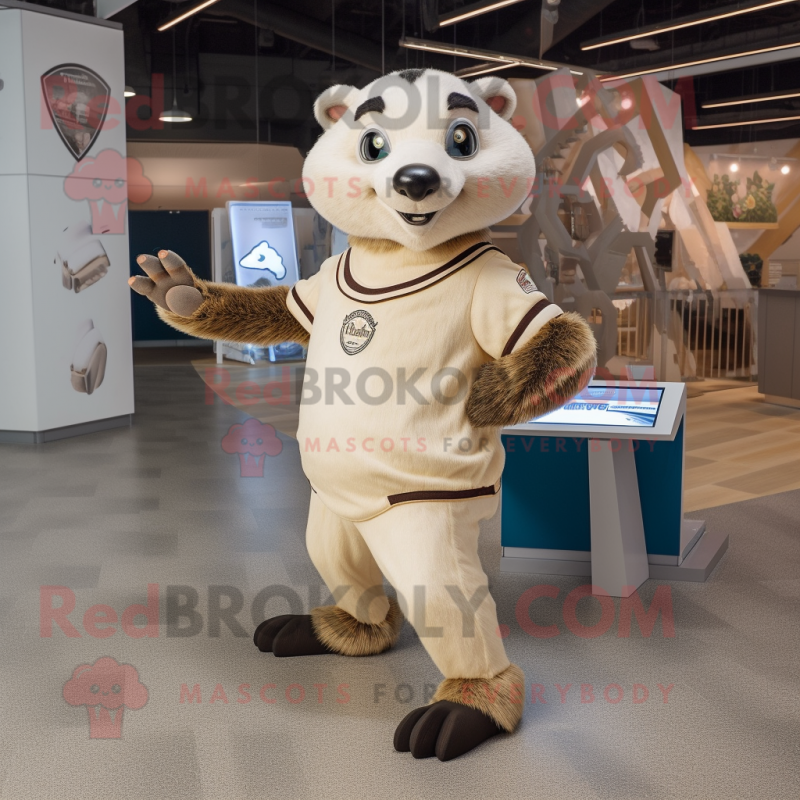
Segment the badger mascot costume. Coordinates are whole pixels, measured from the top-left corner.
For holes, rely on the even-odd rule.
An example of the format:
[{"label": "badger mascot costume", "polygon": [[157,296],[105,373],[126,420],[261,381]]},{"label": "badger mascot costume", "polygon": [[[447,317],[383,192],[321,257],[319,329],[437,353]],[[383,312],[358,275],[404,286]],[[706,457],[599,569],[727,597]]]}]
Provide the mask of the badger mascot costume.
[{"label": "badger mascot costume", "polygon": [[[504,455],[498,429],[554,410],[587,385],[595,364],[595,340],[584,319],[549,302],[524,271],[493,245],[487,227],[513,214],[530,192],[536,168],[530,148],[509,122],[517,101],[509,84],[494,77],[470,82],[436,70],[406,70],[383,77],[363,89],[336,85],[319,96],[313,111],[324,132],[306,158],[303,177],[312,204],[323,217],[349,234],[349,250],[326,261],[316,275],[291,287],[244,288],[202,281],[170,250],[137,258],[146,275],[130,279],[132,288],[155,302],[162,320],[193,336],[263,345],[292,341],[308,344],[308,365],[329,380],[323,403],[301,404],[298,438],[304,471],[311,485],[306,547],[337,604],[313,609],[309,615],[283,615],[263,621],[253,636],[258,649],[279,657],[330,654],[367,657],[393,647],[406,616],[444,678],[430,703],[407,714],[394,733],[394,747],[418,757],[456,758],[499,732],[513,732],[523,713],[524,675],[506,656],[493,601],[478,555],[479,521],[496,513]],[[397,592],[399,602],[384,593],[384,576]]]}]

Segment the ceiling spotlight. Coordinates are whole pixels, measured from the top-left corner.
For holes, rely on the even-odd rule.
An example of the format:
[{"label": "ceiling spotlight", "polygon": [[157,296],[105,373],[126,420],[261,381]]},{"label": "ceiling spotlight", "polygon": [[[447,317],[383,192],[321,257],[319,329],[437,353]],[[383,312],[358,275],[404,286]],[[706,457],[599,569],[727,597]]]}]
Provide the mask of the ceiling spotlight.
[{"label": "ceiling spotlight", "polygon": [[178,108],[176,99],[174,102],[172,108],[161,113],[158,120],[165,122],[188,122],[192,121],[192,117],[189,113]]},{"label": "ceiling spotlight", "polygon": [[126,85],[124,88],[124,97],[132,97],[136,95],[136,91],[130,85]]},{"label": "ceiling spotlight", "polygon": [[730,171],[734,173],[738,172],[739,170],[739,166],[738,162],[732,162],[730,166]]},{"label": "ceiling spotlight", "polygon": [[788,175],[790,172],[790,167],[788,164],[784,164],[781,168],[780,170],[783,175]]},{"label": "ceiling spotlight", "polygon": [[620,105],[623,110],[629,110],[633,107],[634,103],[632,98],[627,95],[623,95],[623,96],[620,102]]},{"label": "ceiling spotlight", "polygon": [[175,36],[175,31],[173,27],[172,32],[172,49],[173,71],[173,104],[172,108],[161,113],[159,117],[159,121],[175,123],[192,122],[192,117],[189,113],[178,108],[177,101],[177,84],[176,61]]}]

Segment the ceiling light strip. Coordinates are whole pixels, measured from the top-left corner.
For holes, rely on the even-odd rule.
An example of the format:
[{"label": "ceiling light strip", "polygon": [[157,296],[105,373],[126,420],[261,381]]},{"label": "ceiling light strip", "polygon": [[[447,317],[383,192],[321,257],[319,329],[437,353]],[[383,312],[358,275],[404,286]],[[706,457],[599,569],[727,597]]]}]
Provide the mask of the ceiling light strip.
[{"label": "ceiling light strip", "polygon": [[733,161],[750,159],[753,160],[774,160],[777,162],[795,162],[799,161],[796,157],[762,154],[732,153],[727,153],[711,152],[711,160],[729,159]]},{"label": "ceiling light strip", "polygon": [[439,17],[439,26],[443,27],[463,21],[495,10],[522,2],[524,0],[498,0],[487,5],[479,3],[469,6]]},{"label": "ceiling light strip", "polygon": [[645,37],[669,32],[740,15],[751,13],[794,2],[798,0],[768,0],[749,6],[726,7],[710,14],[700,14],[687,16],[674,21],[646,27],[634,32],[625,32],[606,39],[596,39],[585,42],[581,46],[581,50],[586,51]]},{"label": "ceiling light strip", "polygon": [[703,125],[698,125],[692,126],[691,130],[707,130],[740,126],[777,123],[787,121],[793,121],[800,120],[800,115],[795,116],[786,116],[774,118],[770,118],[755,120],[750,120],[725,123],[719,123]]},{"label": "ceiling light strip", "polygon": [[411,49],[454,56],[461,56],[482,61],[498,62],[511,66],[523,66],[552,71],[564,68],[568,68],[572,74],[581,75],[591,71],[587,69],[577,69],[555,62],[545,61],[474,48],[463,47],[442,42],[419,39],[411,37],[404,37],[399,40],[399,46]]},{"label": "ceiling light strip", "polygon": [[519,65],[515,63],[486,63],[458,70],[454,73],[457,77],[466,78],[495,72]]},{"label": "ceiling light strip", "polygon": [[410,49],[440,53],[448,55],[456,55],[488,61],[492,61],[510,64],[518,63],[516,58],[510,56],[481,51],[471,50],[453,45],[449,45],[445,43],[422,40],[407,37],[399,41],[400,46]]},{"label": "ceiling light strip", "polygon": [[657,73],[667,73],[699,65],[729,61],[761,54],[786,50],[800,46],[800,41],[791,43],[737,53],[697,60],[665,65],[621,74],[612,74],[601,77],[601,81],[608,82]]},{"label": "ceiling light strip", "polygon": [[204,0],[206,1],[189,10],[175,18],[165,23],[156,29],[160,32],[165,31],[184,20],[219,1],[220,0]]},{"label": "ceiling light strip", "polygon": [[753,103],[766,102],[772,100],[780,100],[800,97],[800,90],[781,93],[776,93],[765,95],[759,95],[749,96],[744,98],[724,100],[703,104],[702,108],[707,109],[716,108]]}]

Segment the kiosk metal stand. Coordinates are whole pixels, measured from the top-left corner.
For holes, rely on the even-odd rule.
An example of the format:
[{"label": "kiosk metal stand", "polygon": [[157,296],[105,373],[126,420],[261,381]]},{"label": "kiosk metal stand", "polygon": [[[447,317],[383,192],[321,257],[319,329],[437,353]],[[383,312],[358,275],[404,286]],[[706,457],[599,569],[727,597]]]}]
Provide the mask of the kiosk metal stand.
[{"label": "kiosk metal stand", "polygon": [[614,596],[627,597],[649,577],[649,570],[633,449],[615,445],[613,440],[592,439],[589,443],[588,461],[591,522],[591,572],[593,584]]},{"label": "kiosk metal stand", "polygon": [[727,549],[728,536],[719,532],[706,533],[704,521],[683,520],[684,424],[687,388],[681,383],[595,382],[561,409],[536,420],[504,429],[503,439],[507,454],[502,493],[502,571],[591,576],[596,591],[619,597],[629,596],[649,577],[658,579],[704,581]]}]

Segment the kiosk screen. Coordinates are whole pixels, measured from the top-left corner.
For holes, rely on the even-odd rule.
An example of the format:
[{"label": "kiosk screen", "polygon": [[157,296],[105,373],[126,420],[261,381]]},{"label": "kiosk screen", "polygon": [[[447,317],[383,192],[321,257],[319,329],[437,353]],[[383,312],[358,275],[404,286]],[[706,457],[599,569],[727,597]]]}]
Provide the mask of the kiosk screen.
[{"label": "kiosk screen", "polygon": [[624,386],[594,386],[590,385],[561,408],[543,416],[530,421],[533,425],[539,423],[591,426],[626,427],[648,427],[652,428],[655,424],[664,389],[659,387],[636,388]]}]

